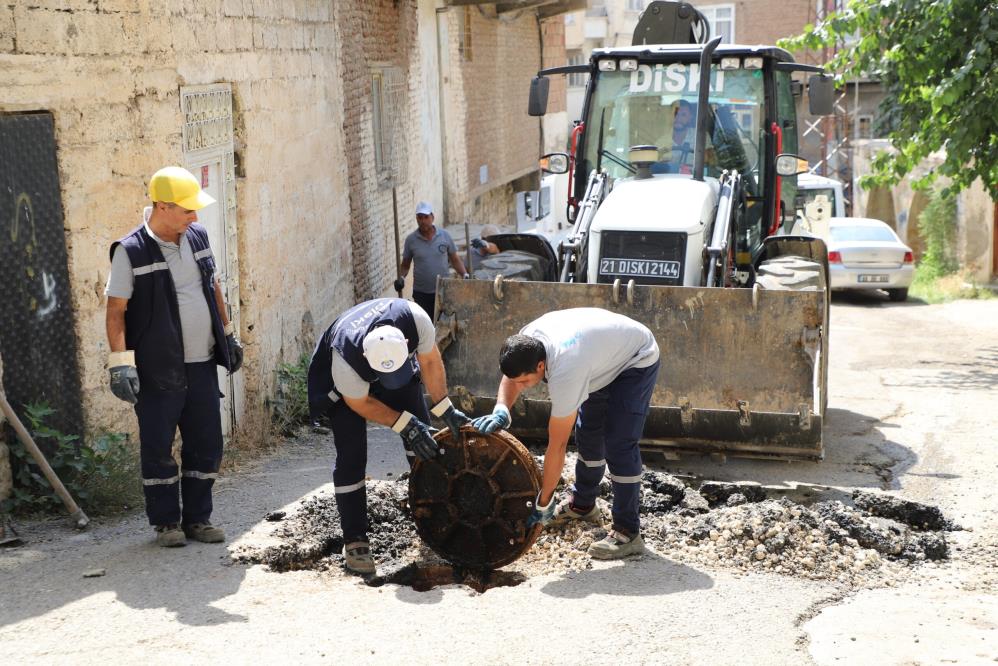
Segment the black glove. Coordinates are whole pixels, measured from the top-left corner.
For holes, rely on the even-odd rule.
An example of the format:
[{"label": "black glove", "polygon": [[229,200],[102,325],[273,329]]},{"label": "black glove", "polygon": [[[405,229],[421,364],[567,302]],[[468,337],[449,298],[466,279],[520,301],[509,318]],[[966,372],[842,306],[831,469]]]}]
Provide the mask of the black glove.
[{"label": "black glove", "polygon": [[133,405],[137,403],[137,398],[140,388],[139,380],[134,362],[134,352],[129,350],[124,352],[112,352],[109,357],[110,388],[116,397]]},{"label": "black glove", "polygon": [[241,344],[235,336],[233,332],[226,336],[226,341],[228,350],[228,354],[230,362],[230,373],[235,373],[241,368],[243,361],[243,348]]},{"label": "black glove", "polygon": [[429,460],[437,456],[439,452],[439,448],[430,433],[429,427],[408,412],[403,412],[392,428],[399,433],[408,446],[419,459],[424,461]]},{"label": "black glove", "polygon": [[435,405],[431,410],[432,414],[442,419],[447,425],[451,432],[452,439],[456,442],[460,441],[460,431],[462,426],[471,422],[471,419],[453,406],[449,398],[445,396],[442,400]]},{"label": "black glove", "polygon": [[393,281],[393,286],[396,292],[402,292],[405,283],[404,278],[400,277]]},{"label": "black glove", "polygon": [[486,247],[486,241],[480,238],[477,238],[472,240],[470,244],[474,248],[478,249],[482,249]]}]

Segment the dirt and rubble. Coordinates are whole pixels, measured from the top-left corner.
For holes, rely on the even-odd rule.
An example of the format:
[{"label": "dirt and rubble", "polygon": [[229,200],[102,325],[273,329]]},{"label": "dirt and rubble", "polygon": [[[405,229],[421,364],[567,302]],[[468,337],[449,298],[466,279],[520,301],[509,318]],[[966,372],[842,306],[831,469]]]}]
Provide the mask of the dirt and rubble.
[{"label": "dirt and rubble", "polygon": [[[385,505],[399,530],[389,542],[407,547],[398,555],[381,543],[378,561],[386,584],[373,588],[344,572],[336,553],[339,533],[330,481],[336,451],[328,436],[304,436],[218,480],[213,518],[229,535],[226,545],[192,543],[181,549],[158,549],[143,514],[95,520],[85,532],[76,532],[59,521],[17,521],[21,546],[0,549],[0,663],[190,662],[218,658],[234,661],[387,663],[547,663],[597,652],[628,663],[851,664],[995,663],[998,658],[998,460],[993,453],[995,392],[998,388],[998,354],[994,334],[998,301],[928,306],[881,301],[834,299],[826,457],[821,463],[695,458],[668,461],[649,455],[643,521],[649,554],[623,562],[590,561],[584,550],[602,530],[579,524],[547,530],[539,543],[501,572],[512,585],[481,592],[464,580],[423,588],[412,564],[431,577],[442,573],[412,535],[412,525],[397,502]],[[793,525],[820,530],[819,548],[851,539],[881,561],[841,581],[824,570],[780,571],[761,563],[736,566],[710,538],[710,529],[744,549],[749,543],[743,529],[755,516],[794,534]],[[378,515],[380,485],[392,488],[390,497],[404,500],[406,463],[394,431],[373,427],[367,432],[372,516]],[[934,506],[965,530],[922,529],[923,525],[943,526],[931,514],[898,520],[889,513],[902,505],[888,498],[874,508],[852,490]],[[229,549],[259,556],[270,547],[286,546],[285,566],[303,562],[306,568],[277,574],[268,566],[234,564]],[[944,537],[948,559],[904,557],[908,542],[932,535]],[[863,547],[867,527],[885,527],[896,555]],[[783,552],[785,570],[798,565],[799,543],[788,537]],[[309,501],[316,526],[305,531],[296,526]],[[743,533],[724,537],[722,522],[742,521]],[[291,535],[311,533],[312,547]],[[705,527],[707,539],[691,538]]]},{"label": "dirt and rubble", "polygon": [[[854,491],[851,505],[835,499],[802,504],[757,485],[691,480],[648,469],[642,480],[642,535],[650,549],[677,562],[742,572],[757,571],[832,582],[851,587],[892,586],[912,565],[949,558],[948,532],[961,529],[933,506],[907,500],[890,494]],[[408,474],[392,480],[367,482],[371,545],[379,564],[379,575],[368,580],[372,584],[397,582],[430,589],[432,576],[420,576],[417,571],[435,568],[440,584],[465,582],[480,590],[492,586],[482,582],[482,575],[448,569],[445,561],[420,542],[407,508]],[[276,572],[307,569],[342,573],[342,542],[334,494],[325,492],[305,498],[292,513],[265,516],[279,522],[273,533],[280,543],[259,549],[243,548],[234,555],[239,562],[264,563]],[[545,574],[583,571],[593,567],[587,548],[606,533],[604,526],[577,522],[547,528],[528,552],[505,569],[516,581]],[[611,484],[604,480],[598,501],[604,520],[610,520]],[[508,578],[499,578],[497,584],[511,584]]]}]

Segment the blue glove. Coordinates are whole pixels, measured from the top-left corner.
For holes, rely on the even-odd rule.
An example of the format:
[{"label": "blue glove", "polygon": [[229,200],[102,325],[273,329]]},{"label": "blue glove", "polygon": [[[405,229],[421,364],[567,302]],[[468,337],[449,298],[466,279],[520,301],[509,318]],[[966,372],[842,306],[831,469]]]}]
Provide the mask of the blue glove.
[{"label": "blue glove", "polygon": [[486,246],[486,241],[480,238],[473,239],[470,243],[473,248],[480,249],[484,249]]},{"label": "blue glove", "polygon": [[539,502],[540,491],[534,503],[534,508],[527,520],[527,530],[531,529],[536,524],[547,525],[553,518],[555,510],[555,498],[553,493],[549,503],[545,506],[541,506]]},{"label": "blue glove", "polygon": [[499,430],[508,428],[511,423],[511,417],[508,408],[502,405],[497,403],[494,408],[492,414],[479,417],[471,421],[473,427],[480,432],[487,434],[493,433]]},{"label": "blue glove", "polygon": [[399,433],[408,446],[419,459],[424,461],[429,460],[437,456],[439,452],[439,447],[430,433],[429,427],[405,410],[391,428]]},{"label": "blue glove", "polygon": [[134,405],[137,401],[140,385],[134,361],[134,351],[127,351],[123,352],[111,352],[108,362],[110,378],[110,387],[113,394],[120,399]]},{"label": "blue glove", "polygon": [[442,400],[435,405],[431,410],[432,414],[442,419],[447,425],[451,432],[452,441],[457,442],[461,441],[460,430],[463,425],[470,423],[471,419],[462,412],[454,408],[449,398],[445,396]]}]

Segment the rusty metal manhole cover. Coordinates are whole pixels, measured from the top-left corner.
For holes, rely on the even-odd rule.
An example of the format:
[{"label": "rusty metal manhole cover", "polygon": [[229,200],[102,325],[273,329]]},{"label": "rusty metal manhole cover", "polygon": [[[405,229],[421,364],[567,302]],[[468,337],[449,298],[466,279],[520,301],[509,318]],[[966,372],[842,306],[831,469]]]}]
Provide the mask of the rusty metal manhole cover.
[{"label": "rusty metal manhole cover", "polygon": [[418,534],[432,550],[451,563],[473,568],[496,569],[513,562],[530,547],[540,530],[536,527],[527,533],[526,524],[541,483],[541,476],[532,456],[516,438],[505,432],[485,435],[467,426],[461,430],[465,439],[464,447],[452,442],[447,428],[434,435],[444,453],[430,461],[417,461],[412,470],[409,483],[409,503]]}]

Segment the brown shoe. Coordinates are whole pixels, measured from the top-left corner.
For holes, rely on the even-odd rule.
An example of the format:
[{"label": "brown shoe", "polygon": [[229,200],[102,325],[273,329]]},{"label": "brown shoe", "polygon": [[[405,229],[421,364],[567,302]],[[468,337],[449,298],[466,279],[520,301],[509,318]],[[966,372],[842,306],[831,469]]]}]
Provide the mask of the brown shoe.
[{"label": "brown shoe", "polygon": [[219,543],[225,540],[224,531],[220,528],[212,525],[207,521],[202,523],[196,523],[188,525],[184,525],[183,530],[187,537],[205,543]]},{"label": "brown shoe", "polygon": [[162,525],[154,526],[156,534],[156,544],[162,547],[181,547],[186,545],[186,541],[185,534],[178,524]]}]

